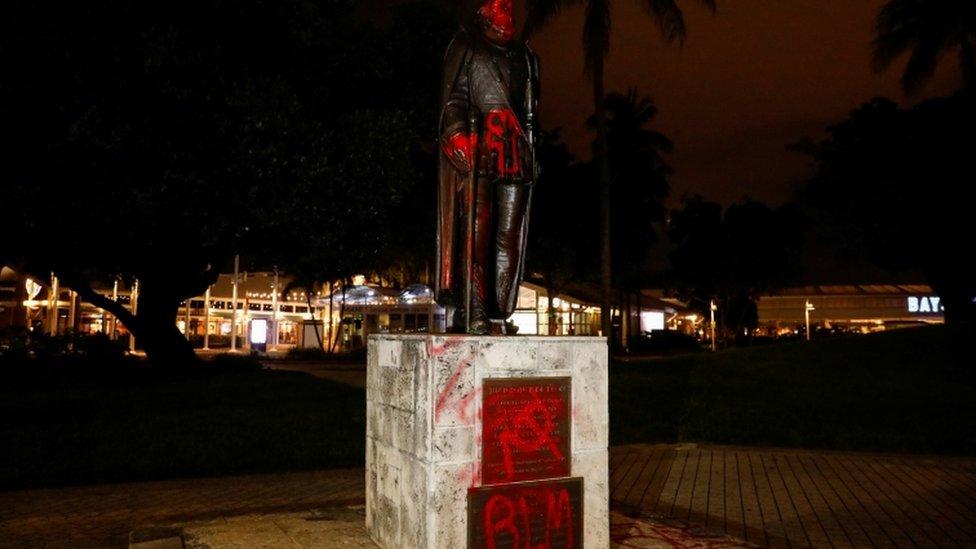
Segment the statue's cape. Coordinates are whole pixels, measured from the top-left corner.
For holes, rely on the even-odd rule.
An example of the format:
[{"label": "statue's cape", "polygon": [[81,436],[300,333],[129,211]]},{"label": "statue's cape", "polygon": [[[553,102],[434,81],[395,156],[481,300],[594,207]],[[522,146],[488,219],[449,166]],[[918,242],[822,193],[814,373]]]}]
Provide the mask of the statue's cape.
[{"label": "statue's cape", "polygon": [[441,150],[440,139],[443,128],[444,109],[455,82],[471,55],[471,38],[469,33],[463,28],[454,35],[445,55],[438,128],[438,155],[439,163],[438,198],[437,255],[435,290],[435,297],[441,301],[443,292],[457,292],[459,286],[454,279],[456,275],[456,255],[454,249],[456,245],[457,219],[456,213],[458,191],[463,185],[465,177],[457,171]]}]

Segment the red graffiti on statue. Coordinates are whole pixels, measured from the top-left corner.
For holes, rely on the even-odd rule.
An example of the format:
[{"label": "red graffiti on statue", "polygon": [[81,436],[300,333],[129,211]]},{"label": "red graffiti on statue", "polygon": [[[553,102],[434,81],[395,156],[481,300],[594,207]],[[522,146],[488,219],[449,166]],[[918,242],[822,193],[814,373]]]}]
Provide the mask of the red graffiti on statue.
[{"label": "red graffiti on statue", "polygon": [[524,138],[518,118],[511,109],[503,109],[499,110],[491,110],[486,117],[486,146],[490,155],[495,158],[497,174],[501,176],[517,176],[522,174],[522,161],[519,149],[520,140]]}]

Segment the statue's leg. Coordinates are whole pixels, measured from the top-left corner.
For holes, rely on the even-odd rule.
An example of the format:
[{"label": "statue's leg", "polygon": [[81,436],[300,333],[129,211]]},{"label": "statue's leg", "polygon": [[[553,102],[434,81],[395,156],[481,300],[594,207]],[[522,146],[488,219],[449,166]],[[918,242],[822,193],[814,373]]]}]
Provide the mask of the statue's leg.
[{"label": "statue's leg", "polygon": [[497,310],[493,312],[501,320],[507,319],[514,311],[518,293],[519,279],[519,268],[524,252],[523,225],[527,220],[527,206],[530,187],[526,184],[514,183],[501,183],[496,186],[495,206],[497,213],[497,224],[495,232],[495,305]]}]

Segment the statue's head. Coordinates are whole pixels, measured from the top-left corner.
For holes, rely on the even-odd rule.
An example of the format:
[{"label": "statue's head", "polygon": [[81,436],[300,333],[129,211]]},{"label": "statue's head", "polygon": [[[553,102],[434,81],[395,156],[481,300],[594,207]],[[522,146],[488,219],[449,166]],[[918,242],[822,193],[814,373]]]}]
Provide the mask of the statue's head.
[{"label": "statue's head", "polygon": [[485,36],[490,40],[497,43],[502,44],[509,42],[512,38],[515,31],[514,27],[513,4],[513,0],[483,0],[479,9],[478,14]]}]

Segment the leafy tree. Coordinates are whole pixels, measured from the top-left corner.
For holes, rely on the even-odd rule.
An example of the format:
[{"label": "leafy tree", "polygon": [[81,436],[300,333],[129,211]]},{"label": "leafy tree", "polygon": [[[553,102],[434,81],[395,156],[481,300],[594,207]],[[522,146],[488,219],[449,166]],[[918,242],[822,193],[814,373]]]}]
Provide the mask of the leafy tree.
[{"label": "leafy tree", "polygon": [[902,76],[902,86],[907,93],[915,93],[931,78],[942,56],[949,51],[957,50],[960,69],[964,82],[969,86],[976,82],[976,5],[970,0],[889,0],[879,11],[876,23],[876,37],[874,43],[874,66],[877,71],[887,70],[894,61],[908,52],[908,60]]},{"label": "leafy tree", "polygon": [[[612,264],[611,253],[611,185],[612,177],[608,153],[608,128],[605,107],[604,63],[610,48],[611,14],[612,0],[527,0],[527,18],[525,34],[530,35],[546,25],[564,8],[580,4],[584,6],[585,14],[582,32],[582,39],[584,50],[584,68],[592,78],[597,135],[594,150],[594,160],[596,164],[600,191],[600,228],[601,304],[601,321],[603,333],[609,335],[611,323]],[[686,33],[686,27],[682,11],[675,0],[637,0],[657,23],[664,38],[670,43],[683,41]],[[715,10],[715,0],[700,0],[705,5]]]},{"label": "leafy tree", "polygon": [[809,154],[818,162],[817,172],[802,193],[803,203],[813,212],[819,230],[825,238],[852,253],[860,254],[883,268],[921,272],[942,299],[947,322],[972,321],[976,316],[976,272],[970,259],[976,255],[976,247],[966,224],[972,213],[972,182],[976,176],[972,160],[976,144],[972,129],[976,121],[976,94],[962,90],[952,97],[928,100],[910,108],[900,108],[888,99],[874,99],[852,112],[849,118],[828,128],[829,138],[819,143],[807,141],[796,148]]},{"label": "leafy tree", "polygon": [[564,291],[571,283],[581,280],[590,271],[596,257],[595,220],[591,213],[590,200],[585,191],[592,175],[590,165],[573,163],[574,158],[560,138],[560,131],[543,132],[540,137],[537,154],[540,165],[540,174],[534,193],[530,222],[527,273],[540,279],[550,298],[548,312],[550,335],[555,335],[555,307],[551,298]]},{"label": "leafy tree", "polygon": [[[0,90],[0,157],[4,166],[4,200],[0,201],[0,223],[6,236],[0,258],[44,280],[51,270],[86,300],[115,314],[135,335],[153,361],[177,365],[192,363],[196,357],[174,324],[180,302],[202,293],[236,252],[262,257],[276,246],[271,239],[294,239],[308,249],[327,251],[315,257],[338,273],[347,272],[340,258],[376,263],[383,251],[382,236],[407,190],[415,186],[411,159],[418,137],[417,116],[407,107],[384,100],[387,90],[370,87],[398,69],[378,62],[377,34],[354,19],[351,1],[247,0],[231,5],[215,0],[175,0],[74,2],[48,0],[33,3],[13,2],[0,7],[0,64],[8,70]],[[117,276],[139,280],[141,291],[137,314],[97,294],[92,287]]]},{"label": "leafy tree", "polygon": [[675,248],[669,253],[672,266],[669,276],[671,288],[707,314],[710,301],[714,299],[719,306],[719,325],[726,338],[747,339],[758,322],[756,303],[760,295],[786,284],[794,274],[803,242],[803,218],[794,206],[786,206],[775,209],[748,199],[741,203],[730,205],[724,212],[720,204],[705,201],[700,195],[684,199],[682,208],[671,213],[670,236]]}]

